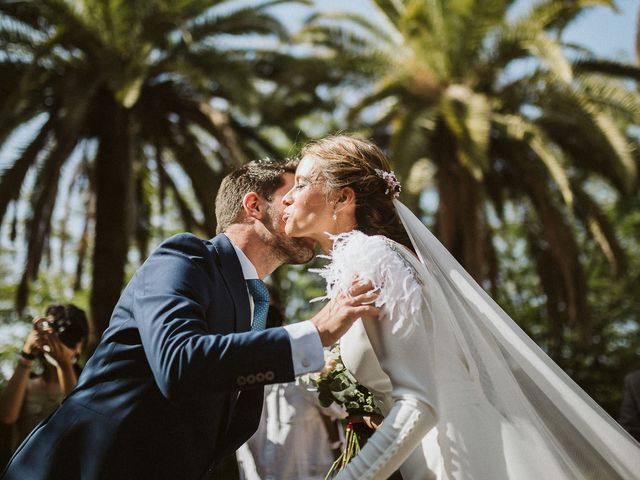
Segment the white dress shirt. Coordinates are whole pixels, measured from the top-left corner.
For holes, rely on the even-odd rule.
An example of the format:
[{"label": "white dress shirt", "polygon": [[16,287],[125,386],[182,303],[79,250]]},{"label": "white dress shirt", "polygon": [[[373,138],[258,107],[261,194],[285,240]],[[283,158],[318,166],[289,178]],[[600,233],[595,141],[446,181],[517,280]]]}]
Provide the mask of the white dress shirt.
[{"label": "white dress shirt", "polygon": [[[285,329],[290,338],[294,375],[299,376],[307,373],[321,370],[324,366],[324,353],[322,344],[317,330],[311,321],[307,321],[299,322],[281,327]],[[235,250],[241,266],[245,280],[254,279],[259,279],[257,271],[252,263],[240,248],[239,248],[230,240]],[[251,295],[248,294],[251,312],[253,318],[254,303]]]}]

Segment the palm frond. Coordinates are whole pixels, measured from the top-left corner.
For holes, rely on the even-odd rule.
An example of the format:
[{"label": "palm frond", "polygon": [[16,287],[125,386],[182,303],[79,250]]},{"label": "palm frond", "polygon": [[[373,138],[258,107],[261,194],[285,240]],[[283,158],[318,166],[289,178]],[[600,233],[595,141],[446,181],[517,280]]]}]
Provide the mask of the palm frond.
[{"label": "palm frond", "polygon": [[584,189],[577,185],[572,186],[576,196],[576,213],[590,231],[593,238],[605,257],[609,263],[615,275],[620,275],[625,272],[627,265],[627,257],[623,247],[618,239],[614,226],[599,206]]},{"label": "palm frond", "polygon": [[197,200],[202,210],[205,222],[206,233],[212,236],[215,232],[216,224],[212,201],[215,197],[217,189],[223,177],[223,172],[218,173],[212,168],[200,150],[196,148],[198,142],[186,125],[182,125],[180,131],[184,140],[180,143],[175,141],[167,142],[167,146],[175,153],[175,158],[190,179]]},{"label": "palm frond", "polygon": [[401,0],[375,0],[372,2],[383,14],[383,15],[389,19],[393,25],[397,25],[400,19],[404,13],[406,8],[405,3]]},{"label": "palm frond", "polygon": [[34,165],[45,146],[49,137],[51,129],[51,123],[49,120],[39,131],[17,160],[9,168],[5,168],[0,174],[0,226],[2,223],[3,217],[10,202],[18,198],[25,178],[30,168]]},{"label": "palm frond", "polygon": [[47,18],[43,18],[42,11],[42,5],[37,2],[26,0],[13,0],[13,1],[0,2],[0,12],[4,18],[8,18],[19,23],[29,27],[35,31],[43,30],[47,30],[50,25],[46,22]]},{"label": "palm frond", "polygon": [[200,103],[200,111],[207,117],[214,128],[213,132],[220,143],[229,153],[230,160],[230,165],[239,166],[247,162],[246,157],[240,146],[230,122],[229,116],[223,112],[214,108],[209,103]]},{"label": "palm frond", "polygon": [[534,23],[540,25],[544,30],[554,29],[561,31],[580,15],[590,8],[602,6],[616,9],[614,0],[577,0],[569,2],[560,2],[553,0],[546,0],[535,3],[530,10],[524,12],[523,16],[519,20],[526,23]]},{"label": "palm frond", "polygon": [[493,30],[502,25],[506,13],[511,2],[503,0],[479,0],[470,2],[464,1],[445,2],[448,27],[451,41],[448,50],[454,64],[453,70],[457,76],[463,76],[468,69],[479,61],[485,48],[486,39]]},{"label": "palm frond", "polygon": [[308,17],[305,23],[307,27],[327,25],[348,25],[367,35],[363,35],[362,38],[367,38],[370,44],[378,43],[384,45],[388,48],[395,46],[400,47],[396,43],[398,38],[384,28],[378,22],[373,22],[357,14],[345,12],[324,12],[314,14]]},{"label": "palm frond", "polygon": [[207,230],[202,224],[197,221],[191,209],[186,201],[183,197],[181,192],[174,181],[164,167],[164,161],[158,161],[156,165],[157,165],[159,175],[163,180],[172,192],[173,198],[177,205],[179,213],[185,229],[185,231],[192,232],[196,230],[204,232]]},{"label": "palm frond", "polygon": [[640,70],[637,66],[608,59],[602,59],[584,58],[578,60],[573,63],[573,69],[577,72],[596,73],[614,77],[630,79],[637,81],[640,81]]},{"label": "palm frond", "polygon": [[249,7],[236,9],[229,12],[208,15],[204,18],[197,18],[189,25],[185,31],[190,41],[198,43],[212,36],[227,34],[235,35],[256,34],[267,35],[271,34],[276,36],[281,39],[286,39],[288,36],[288,32],[281,22],[272,15],[260,9]]},{"label": "palm frond", "polygon": [[456,139],[457,147],[462,161],[470,170],[476,179],[480,180],[489,166],[488,151],[491,120],[491,109],[490,102],[484,95],[475,93],[462,85],[450,85],[441,100],[440,111]]},{"label": "palm frond", "polygon": [[9,54],[16,53],[28,56],[30,49],[34,49],[38,44],[46,39],[46,35],[41,32],[23,24],[4,17],[0,16],[0,45],[3,49],[5,54]]},{"label": "palm frond", "polygon": [[626,186],[627,192],[631,190],[637,178],[637,165],[633,153],[633,146],[622,133],[610,116],[604,113],[598,113],[594,115],[595,123],[600,127],[600,131],[603,133],[616,157],[620,161],[619,165],[622,167],[621,178],[626,179]]},{"label": "palm frond", "polygon": [[[584,170],[590,170],[601,175],[622,192],[628,192],[637,176],[636,168],[633,164],[633,144],[624,131],[629,116],[633,116],[633,110],[621,110],[620,103],[628,102],[628,98],[619,91],[608,98],[604,95],[595,94],[606,90],[595,89],[591,91],[578,84],[569,88],[547,88],[537,101],[543,115],[535,119],[534,123],[544,130],[548,136],[573,160],[573,164]],[[624,116],[628,117],[626,121],[620,122],[620,116],[624,121]]]},{"label": "palm frond", "polygon": [[[562,298],[566,303],[566,314],[568,322],[578,328],[586,340],[589,336],[590,322],[589,306],[586,299],[587,285],[584,269],[580,261],[580,250],[577,244],[570,225],[565,219],[567,214],[566,210],[561,208],[554,200],[554,196],[548,187],[548,180],[541,170],[527,164],[527,159],[514,158],[518,168],[526,177],[526,182],[521,182],[522,187],[527,191],[534,207],[540,230],[537,236],[537,240],[542,247],[546,249],[553,260],[562,279]],[[547,294],[558,295],[545,290]]]},{"label": "palm frond", "polygon": [[382,79],[374,88],[373,92],[362,97],[348,112],[347,121],[351,124],[362,113],[364,109],[377,105],[379,102],[386,101],[403,92],[402,86],[397,83],[394,79]]},{"label": "palm frond", "polygon": [[577,86],[574,90],[574,95],[583,97],[585,100],[578,100],[585,105],[585,110],[595,111],[594,106],[600,111],[606,112],[614,118],[622,118],[631,123],[640,124],[640,93],[630,89],[620,82],[594,75],[585,75],[579,77]]},{"label": "palm frond", "polygon": [[567,206],[572,207],[574,202],[573,194],[570,181],[565,167],[562,163],[561,157],[550,140],[544,132],[534,124],[530,123],[520,116],[510,115],[494,115],[493,120],[506,129],[507,134],[511,137],[520,141],[524,141],[532,151],[536,154],[536,158],[540,160],[555,182]]},{"label": "palm frond", "polygon": [[567,83],[571,82],[573,75],[571,65],[558,42],[548,36],[547,32],[539,31],[536,34],[524,41],[523,46],[533,55],[544,62],[551,72],[557,76],[561,80]]}]

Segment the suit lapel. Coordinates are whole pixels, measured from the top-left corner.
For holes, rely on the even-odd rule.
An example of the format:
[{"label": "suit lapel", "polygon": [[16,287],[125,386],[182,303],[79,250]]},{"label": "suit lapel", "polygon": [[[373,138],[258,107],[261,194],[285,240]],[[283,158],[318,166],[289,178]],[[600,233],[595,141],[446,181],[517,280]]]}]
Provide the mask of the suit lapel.
[{"label": "suit lapel", "polygon": [[223,280],[233,300],[234,306],[236,312],[235,321],[235,331],[241,332],[250,330],[250,308],[247,287],[242,271],[241,265],[233,246],[228,238],[223,233],[211,239],[211,243],[216,251],[220,262],[220,266]]}]

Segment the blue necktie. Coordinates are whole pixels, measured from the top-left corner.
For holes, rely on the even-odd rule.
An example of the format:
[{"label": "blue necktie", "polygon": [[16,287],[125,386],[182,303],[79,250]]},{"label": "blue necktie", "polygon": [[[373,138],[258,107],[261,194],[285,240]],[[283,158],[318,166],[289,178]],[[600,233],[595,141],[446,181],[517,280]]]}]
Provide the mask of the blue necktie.
[{"label": "blue necktie", "polygon": [[254,301],[254,309],[252,327],[252,331],[260,331],[265,329],[269,304],[269,292],[264,282],[258,279],[248,279],[246,281],[248,289]]}]

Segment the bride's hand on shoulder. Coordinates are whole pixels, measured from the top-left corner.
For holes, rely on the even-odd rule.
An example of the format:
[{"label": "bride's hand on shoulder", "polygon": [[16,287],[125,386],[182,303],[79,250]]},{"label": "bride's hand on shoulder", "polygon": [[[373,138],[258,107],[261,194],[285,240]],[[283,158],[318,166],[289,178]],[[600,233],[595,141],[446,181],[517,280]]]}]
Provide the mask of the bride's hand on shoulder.
[{"label": "bride's hand on shoulder", "polygon": [[382,310],[373,304],[379,294],[379,290],[375,289],[371,283],[364,283],[354,280],[348,294],[342,292],[328,302],[311,320],[318,331],[323,346],[330,346],[337,342],[358,318],[365,317],[377,317]]}]

